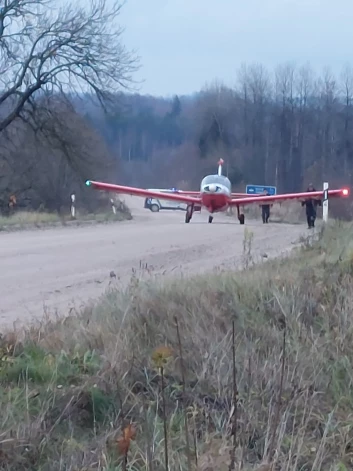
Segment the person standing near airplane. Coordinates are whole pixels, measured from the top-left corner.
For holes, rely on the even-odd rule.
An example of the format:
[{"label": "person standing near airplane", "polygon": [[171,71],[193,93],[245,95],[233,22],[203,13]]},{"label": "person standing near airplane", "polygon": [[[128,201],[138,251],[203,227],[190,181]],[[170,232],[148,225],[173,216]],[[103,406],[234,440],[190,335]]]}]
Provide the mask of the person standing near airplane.
[{"label": "person standing near airplane", "polygon": [[[270,215],[270,208],[272,205],[265,203],[263,203],[260,205],[262,209],[262,219],[264,224],[267,223],[268,223]],[[263,193],[266,196],[268,196],[268,191],[266,188]]]},{"label": "person standing near airplane", "polygon": [[[302,208],[305,204],[306,210],[306,214],[308,226],[308,229],[316,227],[315,226],[315,222],[317,213],[317,209],[316,209],[318,205],[321,206],[321,200],[315,199],[311,199],[309,198],[302,202]],[[307,189],[307,192],[315,192],[316,190],[314,187],[312,183],[310,183]]]}]

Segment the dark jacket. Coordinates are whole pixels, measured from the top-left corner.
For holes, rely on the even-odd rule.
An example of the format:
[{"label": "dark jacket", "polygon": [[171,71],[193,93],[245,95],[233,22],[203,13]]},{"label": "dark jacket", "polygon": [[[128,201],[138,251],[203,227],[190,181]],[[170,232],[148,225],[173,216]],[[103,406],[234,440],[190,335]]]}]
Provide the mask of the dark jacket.
[{"label": "dark jacket", "polygon": [[[302,202],[302,206],[306,205],[306,210],[308,211],[312,210],[316,210],[316,207],[322,205],[321,200],[315,199],[313,199],[309,198],[311,199],[306,199],[306,200]],[[315,192],[317,191],[315,188],[309,189],[309,188],[305,191],[310,192]]]}]

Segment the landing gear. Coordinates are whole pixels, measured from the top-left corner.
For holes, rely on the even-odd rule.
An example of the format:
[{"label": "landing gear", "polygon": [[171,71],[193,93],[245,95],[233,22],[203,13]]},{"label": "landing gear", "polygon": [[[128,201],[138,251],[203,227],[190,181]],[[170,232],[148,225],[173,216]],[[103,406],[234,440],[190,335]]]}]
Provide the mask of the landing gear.
[{"label": "landing gear", "polygon": [[208,219],[208,223],[210,223],[210,225],[213,221],[213,216],[210,215]]},{"label": "landing gear", "polygon": [[191,221],[194,209],[194,205],[192,204],[190,205],[188,205],[187,208],[185,216],[185,223],[189,223]]},{"label": "landing gear", "polygon": [[240,209],[238,205],[237,207],[237,211],[238,219],[241,225],[244,225],[245,223],[245,215],[242,213],[240,213]]}]

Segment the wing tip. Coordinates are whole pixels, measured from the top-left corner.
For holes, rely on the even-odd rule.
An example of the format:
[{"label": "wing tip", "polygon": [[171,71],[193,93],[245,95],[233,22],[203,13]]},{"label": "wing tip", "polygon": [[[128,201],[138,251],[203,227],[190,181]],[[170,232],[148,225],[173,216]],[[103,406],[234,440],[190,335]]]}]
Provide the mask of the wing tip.
[{"label": "wing tip", "polygon": [[90,180],[86,180],[85,185],[89,187],[90,185],[91,187],[92,183]]}]

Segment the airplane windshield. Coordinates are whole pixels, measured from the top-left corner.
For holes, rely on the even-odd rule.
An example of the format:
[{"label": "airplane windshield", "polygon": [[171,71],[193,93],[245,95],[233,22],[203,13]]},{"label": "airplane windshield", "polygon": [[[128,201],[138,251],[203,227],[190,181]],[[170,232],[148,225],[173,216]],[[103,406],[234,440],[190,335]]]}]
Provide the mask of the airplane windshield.
[{"label": "airplane windshield", "polygon": [[204,178],[201,183],[201,188],[206,185],[213,184],[220,184],[226,186],[231,192],[231,184],[228,178],[222,175],[209,175],[205,177]]}]

